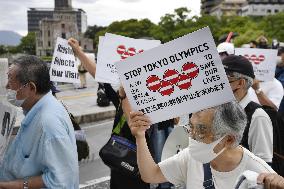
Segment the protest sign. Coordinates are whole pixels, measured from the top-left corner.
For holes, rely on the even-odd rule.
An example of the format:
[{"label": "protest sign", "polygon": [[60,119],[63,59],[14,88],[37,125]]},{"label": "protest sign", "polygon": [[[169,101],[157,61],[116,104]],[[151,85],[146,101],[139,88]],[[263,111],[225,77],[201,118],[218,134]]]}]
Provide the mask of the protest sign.
[{"label": "protest sign", "polygon": [[53,81],[59,82],[76,83],[80,83],[80,81],[78,71],[78,62],[74,55],[74,53],[72,47],[68,45],[68,41],[64,39],[58,37],[57,40],[54,51],[53,58],[51,63],[50,74],[50,79]]},{"label": "protest sign", "polygon": [[264,81],[269,81],[273,80],[275,73],[277,58],[277,50],[271,49],[265,49],[247,48],[236,48],[235,50],[235,54],[237,55],[241,55],[247,58],[252,64],[254,71],[255,76],[257,80]]},{"label": "protest sign", "polygon": [[8,79],[7,75],[8,69],[8,59],[6,58],[0,58],[0,99],[4,97],[6,94],[6,89],[5,87],[7,83]]},{"label": "protest sign", "polygon": [[117,84],[119,83],[119,77],[117,71],[115,67],[114,62],[126,59],[126,58],[131,57],[144,51],[160,45],[160,41],[158,40],[135,39],[114,34],[106,33],[104,37],[99,39],[99,46],[97,63],[96,76],[95,80],[101,82]]},{"label": "protest sign", "polygon": [[0,164],[2,163],[5,152],[9,143],[10,137],[12,133],[13,128],[16,120],[16,112],[17,114],[16,108],[8,104],[3,101],[0,101],[0,124],[1,128],[0,133]]},{"label": "protest sign", "polygon": [[218,105],[234,100],[234,96],[231,89],[218,53],[211,33],[209,27],[206,27],[190,34],[184,36],[135,56],[120,62],[116,62],[116,66],[123,86],[124,87],[133,110],[137,110],[141,111],[149,117],[152,123],[156,123],[162,121]]},{"label": "protest sign", "polygon": [[[115,82],[112,78],[108,78],[102,74],[104,71],[104,66],[101,60],[101,53],[103,45],[104,36],[99,36],[99,40],[98,49],[97,58],[96,73],[95,80],[98,82],[107,83],[111,83]],[[110,68],[109,72],[114,72],[116,71],[113,65],[112,69]]]},{"label": "protest sign", "polygon": [[5,97],[6,93],[6,86],[8,79],[7,72],[8,74],[8,59],[6,58],[0,58],[0,99]]}]

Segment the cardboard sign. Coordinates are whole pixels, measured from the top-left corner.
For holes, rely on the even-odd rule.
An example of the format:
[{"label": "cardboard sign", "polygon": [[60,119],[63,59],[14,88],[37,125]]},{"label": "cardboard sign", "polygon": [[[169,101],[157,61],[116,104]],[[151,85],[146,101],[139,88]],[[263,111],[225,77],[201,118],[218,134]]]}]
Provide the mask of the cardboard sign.
[{"label": "cardboard sign", "polygon": [[3,102],[5,101],[0,101],[0,164],[2,163],[4,155],[8,145],[16,119],[16,112],[17,114],[16,108],[6,103]]},{"label": "cardboard sign", "polygon": [[106,33],[104,38],[100,37],[99,41],[98,52],[97,67],[96,72],[96,76],[95,80],[99,82],[118,84],[119,82],[119,77],[114,63],[118,61],[123,60],[127,58],[143,52],[156,46],[160,45],[160,41],[158,40],[135,39],[122,36],[108,33]]},{"label": "cardboard sign", "polygon": [[50,73],[50,77],[51,81],[61,82],[72,83],[80,83],[80,81],[78,71],[78,62],[74,55],[73,49],[69,44],[68,46],[68,41],[64,39],[58,37],[54,51],[53,58],[51,64]]},{"label": "cardboard sign", "polygon": [[[99,42],[98,47],[97,60],[96,71],[95,80],[98,82],[107,83],[111,83],[114,81],[110,78],[105,77],[103,74],[102,75],[104,68],[104,66],[101,59],[101,53],[103,45],[104,36],[99,36]],[[112,68],[110,71],[110,72],[114,72]]]},{"label": "cardboard sign", "polygon": [[275,73],[276,66],[277,60],[277,50],[271,49],[266,49],[246,48],[236,48],[235,50],[235,54],[237,55],[241,55],[247,58],[252,64],[254,71],[255,76],[257,80],[264,81],[269,81],[273,80]]},{"label": "cardboard sign", "polygon": [[123,87],[124,87],[133,110],[138,110],[148,115],[152,123],[156,123],[161,121],[166,120],[186,114],[196,112],[200,110],[216,106],[234,100],[234,96],[231,89],[218,53],[211,33],[209,27],[206,27],[190,34],[184,36],[160,46],[144,52],[144,53],[129,58],[122,62],[117,62],[116,65]]},{"label": "cardboard sign", "polygon": [[6,86],[8,79],[7,75],[8,69],[8,59],[6,58],[0,58],[0,99],[6,95]]}]

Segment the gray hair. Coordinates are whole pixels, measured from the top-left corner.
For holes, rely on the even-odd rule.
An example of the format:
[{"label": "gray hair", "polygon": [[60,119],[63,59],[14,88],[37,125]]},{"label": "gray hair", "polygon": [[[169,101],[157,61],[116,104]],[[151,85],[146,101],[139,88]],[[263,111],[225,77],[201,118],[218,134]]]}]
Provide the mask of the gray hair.
[{"label": "gray hair", "polygon": [[243,133],[247,123],[247,118],[245,113],[243,109],[236,101],[232,101],[218,106],[213,109],[215,110],[214,115],[212,129],[215,138],[214,139],[216,140],[227,134],[231,134],[235,137],[236,141],[235,145],[238,145],[242,139]]},{"label": "gray hair", "polygon": [[236,72],[232,72],[228,75],[231,77],[237,78],[240,79],[245,79],[246,83],[246,86],[245,86],[247,90],[253,85],[253,78],[250,77],[246,75]]},{"label": "gray hair", "polygon": [[13,64],[18,66],[19,68],[17,71],[16,79],[23,85],[29,82],[33,82],[36,86],[38,95],[39,94],[46,94],[51,89],[51,85],[48,67],[47,66],[41,59],[35,56],[29,55],[25,55],[17,59],[12,62]]}]

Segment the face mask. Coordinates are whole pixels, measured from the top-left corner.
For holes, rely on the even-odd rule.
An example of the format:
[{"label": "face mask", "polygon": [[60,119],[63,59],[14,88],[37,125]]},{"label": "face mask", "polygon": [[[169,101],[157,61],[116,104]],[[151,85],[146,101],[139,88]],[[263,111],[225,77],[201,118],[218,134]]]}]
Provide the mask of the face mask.
[{"label": "face mask", "polygon": [[26,99],[18,100],[16,97],[18,91],[22,89],[22,88],[26,86],[25,84],[24,86],[23,86],[17,90],[14,90],[8,89],[7,94],[7,98],[8,102],[9,102],[13,105],[19,107],[21,107],[24,102]]},{"label": "face mask", "polygon": [[191,138],[189,138],[189,152],[194,159],[204,164],[207,163],[211,162],[213,160],[225,150],[225,148],[223,148],[217,155],[213,150],[215,147],[225,136],[209,144],[199,142]]}]

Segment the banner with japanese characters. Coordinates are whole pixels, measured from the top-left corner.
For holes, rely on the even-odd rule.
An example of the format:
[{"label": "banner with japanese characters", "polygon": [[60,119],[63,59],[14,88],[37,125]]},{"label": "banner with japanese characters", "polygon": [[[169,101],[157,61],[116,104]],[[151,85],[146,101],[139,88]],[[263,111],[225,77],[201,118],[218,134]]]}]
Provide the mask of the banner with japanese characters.
[{"label": "banner with japanese characters", "polygon": [[277,50],[273,49],[266,49],[246,48],[236,48],[235,50],[235,54],[237,55],[241,55],[247,58],[252,64],[254,71],[255,76],[257,80],[264,81],[269,81],[273,80],[275,73],[276,66],[277,60]]},{"label": "banner with japanese characters", "polygon": [[3,158],[6,150],[9,143],[13,128],[15,124],[17,111],[16,108],[6,102],[2,101],[0,101],[0,143],[0,165],[2,164]]},{"label": "banner with japanese characters", "polygon": [[6,58],[0,58],[0,99],[4,97],[6,94],[6,86],[8,79],[7,75],[8,69],[8,59]]},{"label": "banner with japanese characters", "polygon": [[58,37],[57,40],[55,47],[50,69],[50,79],[53,81],[59,82],[74,83],[80,83],[80,81],[78,71],[78,62],[74,54],[72,47],[69,45],[67,40]]},{"label": "banner with japanese characters", "polygon": [[129,99],[132,109],[141,111],[149,117],[152,123],[155,123],[198,111],[204,109],[216,106],[234,100],[234,96],[231,89],[218,53],[211,33],[208,26],[202,29],[179,38],[135,56],[115,64],[119,74],[120,79]]},{"label": "banner with japanese characters", "polygon": [[135,39],[131,38],[113,34],[109,33],[106,33],[103,39],[101,36],[99,40],[98,52],[97,67],[96,72],[96,76],[95,80],[99,82],[118,84],[119,82],[119,77],[114,63],[121,60],[125,60],[126,58],[131,57],[137,54],[144,52],[144,51],[160,45],[160,40]]}]

